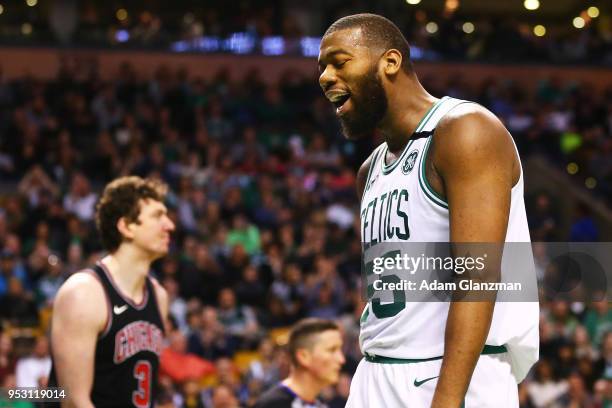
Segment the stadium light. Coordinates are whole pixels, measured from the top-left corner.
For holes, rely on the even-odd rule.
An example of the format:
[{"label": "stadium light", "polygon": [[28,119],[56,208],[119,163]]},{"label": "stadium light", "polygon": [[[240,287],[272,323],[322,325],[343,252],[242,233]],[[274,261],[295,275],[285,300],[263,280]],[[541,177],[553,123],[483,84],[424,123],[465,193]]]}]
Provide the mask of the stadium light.
[{"label": "stadium light", "polygon": [[594,6],[592,6],[587,9],[587,13],[589,17],[593,18],[597,18],[600,14],[600,12],[598,8]]},{"label": "stadium light", "polygon": [[573,26],[578,29],[582,29],[585,25],[585,20],[581,17],[575,17],[573,20]]},{"label": "stadium light", "polygon": [[128,13],[126,9],[120,8],[122,9],[118,9],[116,13],[116,17],[119,21],[123,21],[127,19],[128,17]]},{"label": "stadium light", "polygon": [[537,37],[541,37],[545,35],[546,33],[546,27],[542,25],[537,25],[533,28],[533,32]]},{"label": "stadium light", "polygon": [[22,34],[27,36],[31,34],[32,32],[32,25],[29,23],[23,23],[21,27],[21,32]]},{"label": "stadium light", "polygon": [[429,34],[434,34],[438,31],[438,27],[437,23],[433,22],[430,22],[426,24],[425,29]]},{"label": "stadium light", "polygon": [[539,0],[525,0],[523,4],[525,8],[526,9],[531,11],[536,10],[540,7],[540,3]]},{"label": "stadium light", "polygon": [[454,12],[459,6],[459,0],[446,0],[445,3],[445,11],[448,12]]},{"label": "stadium light", "polygon": [[37,5],[38,1],[36,0],[26,0],[26,4],[30,7],[33,7]]},{"label": "stadium light", "polygon": [[467,34],[470,34],[474,32],[475,28],[474,24],[470,22],[465,22],[462,27],[463,31]]},{"label": "stadium light", "polygon": [[263,38],[261,43],[262,53],[265,55],[274,56],[279,55],[283,55],[285,51],[285,42],[283,37],[279,36],[274,36],[272,37],[267,37]]},{"label": "stadium light", "polygon": [[118,30],[115,35],[115,39],[119,42],[121,43],[126,42],[129,40],[130,36],[129,32],[126,30]]},{"label": "stadium light", "polygon": [[407,4],[414,5],[416,5],[420,3],[422,1],[420,0],[406,0]]},{"label": "stadium light", "polygon": [[585,181],[585,186],[590,189],[592,189],[596,187],[597,183],[596,179],[592,177],[588,177]]}]

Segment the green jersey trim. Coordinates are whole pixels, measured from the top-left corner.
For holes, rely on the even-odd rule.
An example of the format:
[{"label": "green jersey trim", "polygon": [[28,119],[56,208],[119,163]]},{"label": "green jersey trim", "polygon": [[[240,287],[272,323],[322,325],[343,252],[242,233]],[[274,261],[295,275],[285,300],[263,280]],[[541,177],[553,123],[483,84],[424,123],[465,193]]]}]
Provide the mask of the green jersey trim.
[{"label": "green jersey trim", "polygon": [[[385,142],[385,146],[383,150],[381,164],[382,162],[382,172],[384,176],[390,173],[397,167],[409,150],[409,149],[413,141],[412,137],[403,150],[399,158],[389,165],[385,164],[385,160],[388,150],[388,146]],[[442,104],[449,97],[444,97],[434,103],[425,114],[421,119],[416,128],[414,133],[420,132],[435,112]]]},{"label": "green jersey trim", "polygon": [[385,144],[385,147],[381,156],[382,160],[381,159],[382,167],[382,173],[383,175],[387,175],[393,171],[399,164],[403,159],[406,153],[407,152],[414,141],[414,140],[411,139],[406,146],[400,157],[389,166],[388,166],[384,164],[384,160],[388,151],[388,148]]},{"label": "green jersey trim", "polygon": [[448,204],[433,188],[429,183],[426,177],[425,169],[426,161],[430,146],[433,136],[430,136],[427,141],[422,153],[419,172],[419,184],[424,193],[427,198],[435,204],[443,208],[448,210]]},{"label": "green jersey trim", "polygon": [[[389,364],[405,364],[418,363],[437,360],[444,358],[441,356],[423,359],[405,359],[388,357],[368,354],[366,352],[365,357],[366,361],[374,363]],[[486,355],[499,354],[504,353],[508,351],[506,345],[496,346],[485,345],[480,355]]]},{"label": "green jersey trim", "polygon": [[[427,179],[425,170],[426,162],[427,157],[432,140],[434,135],[429,137],[423,150],[424,150],[421,158],[419,174],[419,183],[427,198],[435,204],[447,210],[448,210],[448,202],[439,194],[435,191]],[[451,108],[451,110],[460,105],[472,102],[466,101],[460,101],[459,103]]]}]

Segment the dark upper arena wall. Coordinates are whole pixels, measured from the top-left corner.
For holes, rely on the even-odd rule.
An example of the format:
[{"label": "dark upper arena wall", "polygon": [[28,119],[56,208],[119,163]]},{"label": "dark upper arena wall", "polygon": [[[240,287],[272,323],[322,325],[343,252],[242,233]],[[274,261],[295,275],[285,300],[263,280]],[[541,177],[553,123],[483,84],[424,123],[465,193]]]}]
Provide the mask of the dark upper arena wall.
[{"label": "dark upper arena wall", "polygon": [[[192,76],[212,77],[222,68],[226,68],[234,78],[240,78],[254,68],[259,70],[264,81],[277,81],[281,75],[289,69],[296,70],[306,75],[317,76],[316,60],[312,58],[185,54],[133,51],[61,50],[54,48],[31,48],[5,47],[0,49],[0,68],[3,72],[4,77],[9,79],[29,74],[39,78],[53,78],[57,73],[62,60],[86,64],[90,61],[96,61],[102,78],[114,76],[122,63],[129,62],[140,75],[149,76],[161,65],[177,68],[182,67],[186,68]],[[464,63],[448,63],[419,61],[415,64],[417,72],[422,76],[444,79],[460,75],[466,83],[478,83],[487,77],[494,78],[510,79],[529,87],[541,79],[554,77],[563,82],[589,83],[599,89],[612,85],[612,76],[609,68],[580,66],[524,65],[519,61],[511,65],[503,65]]]}]

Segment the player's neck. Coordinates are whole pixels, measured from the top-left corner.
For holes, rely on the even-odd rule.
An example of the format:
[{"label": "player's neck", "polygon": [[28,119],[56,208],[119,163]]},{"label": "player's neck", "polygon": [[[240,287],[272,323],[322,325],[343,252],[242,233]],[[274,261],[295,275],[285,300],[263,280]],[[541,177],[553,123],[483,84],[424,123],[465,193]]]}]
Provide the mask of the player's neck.
[{"label": "player's neck", "polygon": [[151,264],[151,260],[147,257],[134,251],[131,247],[122,245],[117,251],[105,257],[102,261],[108,269],[116,283],[124,294],[134,300],[138,300],[142,296],[145,283]]},{"label": "player's neck", "polygon": [[421,85],[417,79],[409,81],[405,86],[398,85],[393,88],[398,91],[392,92],[388,92],[388,106],[387,113],[381,124],[380,128],[391,153],[400,153],[404,148],[409,139],[416,129],[419,123],[423,117],[436,100],[436,98],[429,94]]},{"label": "player's neck", "polygon": [[324,386],[322,385],[310,375],[306,372],[303,372],[299,370],[292,370],[288,378],[283,381],[282,383],[296,394],[303,400],[307,402],[314,402]]}]

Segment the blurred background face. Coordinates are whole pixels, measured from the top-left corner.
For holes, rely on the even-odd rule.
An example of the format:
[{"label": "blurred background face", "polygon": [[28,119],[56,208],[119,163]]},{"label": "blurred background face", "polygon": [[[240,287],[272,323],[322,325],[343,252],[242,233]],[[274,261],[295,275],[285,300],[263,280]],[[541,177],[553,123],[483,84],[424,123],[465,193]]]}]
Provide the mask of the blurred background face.
[{"label": "blurred background face", "polygon": [[334,384],[338,382],[340,371],[345,360],[342,350],[343,340],[340,332],[336,330],[328,330],[316,335],[312,338],[313,345],[311,349],[306,351],[310,358],[303,364],[310,374],[321,383],[327,385]]},{"label": "blurred background face", "polygon": [[215,408],[238,408],[239,406],[238,401],[231,389],[231,388],[222,385],[215,388],[213,392],[212,401]]},{"label": "blurred background face", "polygon": [[36,357],[41,358],[47,357],[49,353],[49,344],[47,338],[43,336],[37,339],[33,352]]},{"label": "blurred background face", "polygon": [[236,301],[234,292],[230,289],[225,289],[220,292],[219,299],[219,304],[221,308],[225,309],[229,309],[233,308],[236,304]]}]

